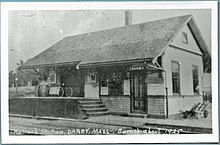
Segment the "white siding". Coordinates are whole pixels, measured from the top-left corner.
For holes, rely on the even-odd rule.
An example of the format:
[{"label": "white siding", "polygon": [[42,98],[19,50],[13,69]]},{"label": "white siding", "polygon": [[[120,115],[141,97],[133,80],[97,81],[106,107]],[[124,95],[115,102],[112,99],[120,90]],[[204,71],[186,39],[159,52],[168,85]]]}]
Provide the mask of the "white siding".
[{"label": "white siding", "polygon": [[[179,49],[172,46],[169,46],[166,50],[164,56],[163,55],[164,66],[163,66],[166,71],[166,75],[168,91],[168,95],[173,95],[172,90],[172,81],[171,62],[172,60],[177,61],[180,63],[180,89],[181,95],[194,95],[193,88],[193,86],[192,65],[197,65],[198,67],[199,82],[199,86],[200,94],[202,94],[202,85],[203,67],[202,56],[182,50],[181,49],[191,50],[194,52],[201,53],[199,47],[195,44],[195,40],[193,40],[192,41],[193,37],[189,37],[189,44],[181,44],[181,39],[179,35],[177,35],[172,44],[173,45],[177,47],[182,47],[186,45],[188,45],[186,47]],[[183,31],[186,32],[187,28],[184,28]],[[189,32],[187,36],[192,36],[192,35],[188,35],[190,34]],[[180,34],[182,33],[181,31]]]},{"label": "white siding", "polygon": [[99,98],[99,84],[97,83],[92,84],[86,83],[85,86],[85,98]]},{"label": "white siding", "polygon": [[[203,67],[203,63],[201,54],[202,54],[191,33],[187,26],[185,26],[182,30],[168,47],[165,52],[163,58],[163,62],[164,60],[163,66],[166,71],[166,79],[168,90],[168,105],[169,115],[180,113],[180,110],[184,111],[187,110],[191,109],[191,108],[195,103],[202,102],[202,97],[200,96],[194,96],[193,87],[193,82],[192,65],[194,65],[198,66],[199,84],[199,91],[201,95],[202,93],[202,89]],[[176,95],[173,95],[172,86],[172,80],[171,63],[172,59],[174,61],[178,61],[180,64],[180,96]],[[188,44],[183,43],[181,38],[182,32],[186,32],[188,36]]]},{"label": "white siding", "polygon": [[171,97],[171,95],[168,99],[168,107],[169,105],[168,109],[169,115],[181,113],[179,112],[189,110],[193,107],[194,103],[195,104],[199,102],[201,103],[203,102],[203,98],[200,96],[195,97],[191,96],[185,97],[184,96],[178,97]]}]

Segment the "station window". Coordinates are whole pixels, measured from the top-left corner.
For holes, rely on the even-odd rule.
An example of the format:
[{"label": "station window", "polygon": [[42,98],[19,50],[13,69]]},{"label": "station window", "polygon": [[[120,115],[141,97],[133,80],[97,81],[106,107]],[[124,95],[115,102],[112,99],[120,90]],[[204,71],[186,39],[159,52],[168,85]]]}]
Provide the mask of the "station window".
[{"label": "station window", "polygon": [[195,94],[199,94],[199,81],[198,70],[198,66],[194,65],[192,66],[193,80],[193,91]]},{"label": "station window", "polygon": [[175,61],[172,61],[171,63],[172,77],[172,81],[173,93],[178,94],[180,94],[180,66],[179,62]]},{"label": "station window", "polygon": [[123,81],[120,74],[122,73],[118,72],[114,72],[113,71],[112,76],[109,80],[109,95],[116,96],[124,95],[123,94]]},{"label": "station window", "polygon": [[126,74],[121,70],[117,68],[114,68],[110,69],[102,71],[101,78],[101,87],[108,87],[108,95],[113,96],[119,96],[123,95],[123,83],[124,79],[126,76]]}]

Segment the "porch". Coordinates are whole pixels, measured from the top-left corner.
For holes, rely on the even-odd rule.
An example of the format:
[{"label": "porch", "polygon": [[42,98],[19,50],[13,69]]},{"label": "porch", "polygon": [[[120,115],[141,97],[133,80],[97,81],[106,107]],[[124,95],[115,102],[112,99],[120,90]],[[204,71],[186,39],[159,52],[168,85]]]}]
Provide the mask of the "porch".
[{"label": "porch", "polygon": [[[87,110],[86,115],[93,114],[93,116],[105,115],[110,113],[120,115],[133,113],[146,115],[150,117],[156,117],[165,118],[166,113],[165,102],[165,89],[163,75],[163,71],[154,66],[150,66],[144,63],[137,63],[133,64],[125,64],[105,66],[100,66],[76,69],[76,66],[51,67],[47,68],[42,75],[44,76],[44,82],[48,82],[43,86],[48,86],[48,88],[44,88],[44,94],[38,92],[41,92],[43,88],[35,89],[35,97],[21,97],[10,100],[15,103],[15,99],[26,107],[32,104],[31,107],[32,113],[29,112],[28,115],[39,116],[37,115],[57,116],[56,111],[56,108],[65,108],[63,109],[58,109],[57,111],[64,112],[57,115],[69,118],[77,118],[77,114],[82,114]],[[59,93],[68,87],[72,87],[72,91],[71,95],[67,95],[67,93]],[[25,110],[20,112],[16,107],[11,107],[12,112],[25,114]],[[32,106],[41,106],[43,114],[40,114],[37,109]],[[68,107],[70,102],[75,102],[74,106],[79,106],[75,108]],[[79,110],[71,113],[76,114],[71,116],[68,112],[72,110]],[[86,116],[82,115],[78,118],[86,118]],[[44,111],[44,109],[53,111]],[[65,87],[61,85],[65,83]],[[24,100],[25,104],[20,100]],[[40,104],[46,104],[44,106]],[[79,88],[77,92],[75,91]]]},{"label": "porch", "polygon": [[108,109],[104,107],[106,106],[98,99],[90,99],[82,97],[14,97],[9,100],[9,114],[26,115],[36,117],[56,117],[67,118],[80,119],[84,119],[89,117],[94,116],[108,115],[109,113]]}]

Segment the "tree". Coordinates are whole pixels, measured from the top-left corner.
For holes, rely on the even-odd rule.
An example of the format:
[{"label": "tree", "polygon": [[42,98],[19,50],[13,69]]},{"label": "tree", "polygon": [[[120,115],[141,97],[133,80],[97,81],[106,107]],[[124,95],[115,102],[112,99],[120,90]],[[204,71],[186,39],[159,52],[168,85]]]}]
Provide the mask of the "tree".
[{"label": "tree", "polygon": [[[24,86],[24,84],[25,72],[22,70],[17,70],[19,69],[16,70],[17,74],[18,82],[18,86]],[[24,63],[24,61],[23,60],[19,60],[19,62],[17,62],[17,66],[19,67],[23,65]]]},{"label": "tree", "polygon": [[13,83],[15,85],[16,72],[15,74],[15,72],[11,70],[9,73],[9,87],[12,87]]},{"label": "tree", "polygon": [[[29,81],[35,82],[31,84],[33,85],[37,85],[38,84],[37,81],[37,75],[35,71],[33,70],[18,70],[17,68],[16,72],[12,71],[9,72],[9,87],[12,87],[12,83],[13,84],[17,83],[15,82],[16,76],[18,79],[18,86],[27,86]],[[18,68],[19,67],[23,65],[24,63],[24,61],[23,60],[19,60],[17,63]]]},{"label": "tree", "polygon": [[19,62],[17,62],[17,65],[20,66],[24,64],[24,61],[23,60],[19,60]]}]

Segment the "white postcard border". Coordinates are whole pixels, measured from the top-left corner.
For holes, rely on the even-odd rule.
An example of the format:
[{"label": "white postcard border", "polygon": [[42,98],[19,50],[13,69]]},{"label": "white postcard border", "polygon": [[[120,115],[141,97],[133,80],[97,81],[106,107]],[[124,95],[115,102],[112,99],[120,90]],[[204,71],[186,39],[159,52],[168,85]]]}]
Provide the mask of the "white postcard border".
[{"label": "white postcard border", "polygon": [[[46,3],[34,2],[22,3],[18,2],[12,3],[1,3],[1,81],[1,113],[2,143],[177,143],[212,142],[217,142],[218,140],[218,97],[218,38],[217,25],[218,19],[217,10],[217,2],[211,1],[209,2],[205,1],[195,2],[197,1],[177,2],[166,2],[161,2],[94,2],[80,2],[68,3],[70,2],[62,3],[58,2]],[[212,9],[212,25],[211,29],[212,35],[211,49],[212,53],[212,95],[213,93],[212,114],[213,134],[192,134],[170,135],[88,135],[50,136],[9,136],[9,128],[8,105],[8,12],[11,10],[101,10],[112,9],[116,10],[129,9]]]}]

